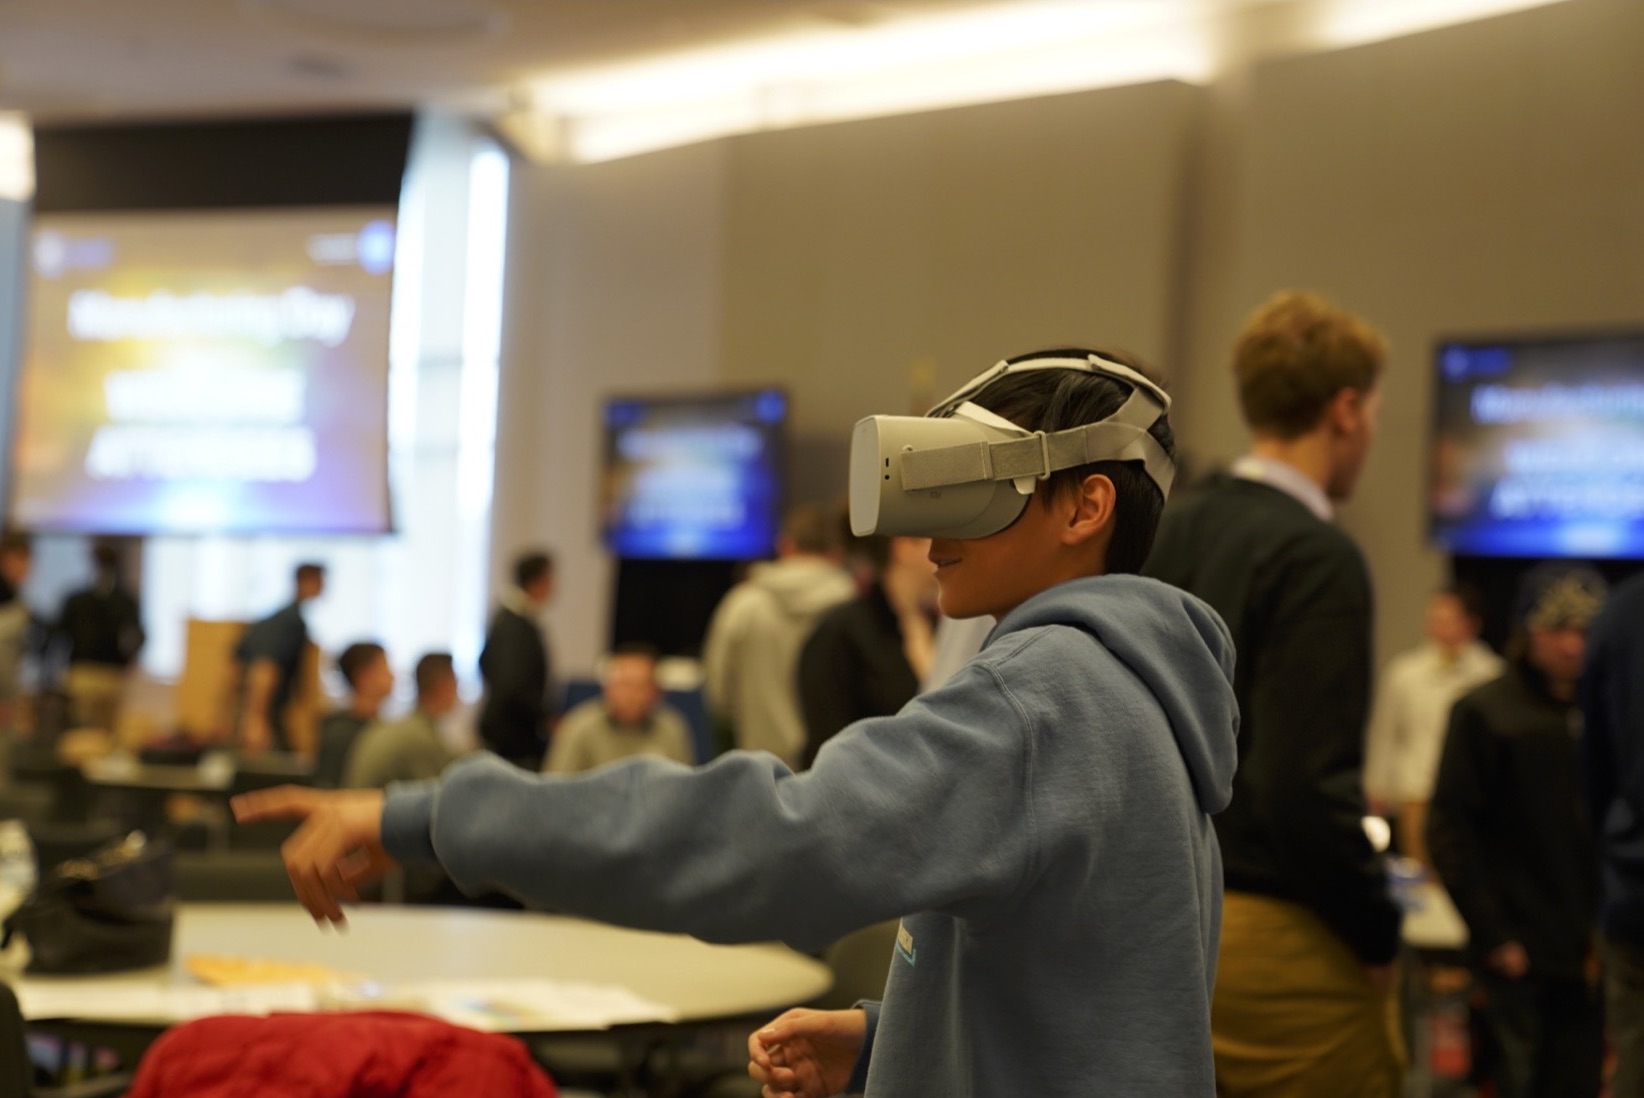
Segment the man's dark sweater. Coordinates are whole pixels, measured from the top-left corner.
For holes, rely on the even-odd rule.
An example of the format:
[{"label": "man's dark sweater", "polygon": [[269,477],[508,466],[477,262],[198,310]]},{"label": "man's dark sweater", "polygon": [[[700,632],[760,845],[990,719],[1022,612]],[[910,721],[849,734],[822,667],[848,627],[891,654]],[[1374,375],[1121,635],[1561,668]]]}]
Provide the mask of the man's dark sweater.
[{"label": "man's dark sweater", "polygon": [[1582,685],[1582,705],[1587,723],[1583,740],[1587,801],[1598,839],[1603,886],[1601,924],[1608,936],[1644,949],[1644,575],[1639,575],[1616,588],[1589,632],[1586,675]]},{"label": "man's dark sweater", "polygon": [[1346,535],[1275,486],[1221,475],[1167,509],[1145,571],[1207,601],[1229,625],[1237,651],[1235,690],[1240,705],[1239,761],[1231,806],[1215,818],[1228,889],[1290,900],[1310,908],[1367,964],[1387,964],[1398,949],[1400,914],[1388,895],[1384,870],[1363,832],[1362,753],[1372,671],[1370,582],[1361,554]]},{"label": "man's dark sweater", "polygon": [[478,661],[485,689],[477,731],[486,748],[531,770],[539,769],[546,747],[547,722],[551,714],[548,691],[551,680],[550,654],[540,625],[507,605],[499,608],[492,620]]},{"label": "man's dark sweater", "polygon": [[1539,674],[1517,662],[1502,677],[1463,696],[1454,707],[1429,812],[1428,841],[1434,864],[1469,929],[1468,953],[1476,963],[1508,941],[1519,941],[1528,955],[1533,976],[1580,979],[1596,915],[1596,858],[1578,787],[1577,715],[1572,705],[1553,699]]}]

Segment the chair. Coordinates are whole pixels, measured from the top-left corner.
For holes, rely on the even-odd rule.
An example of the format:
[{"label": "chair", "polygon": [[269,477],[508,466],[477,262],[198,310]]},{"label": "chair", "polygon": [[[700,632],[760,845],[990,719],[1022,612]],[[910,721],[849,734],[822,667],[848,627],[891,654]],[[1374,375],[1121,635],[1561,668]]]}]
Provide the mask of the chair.
[{"label": "chair", "polygon": [[124,1093],[131,1082],[131,1075],[123,1073],[107,1075],[68,1085],[47,1087],[35,1085],[36,1069],[29,1048],[29,1034],[15,993],[9,984],[0,983],[0,1098],[106,1098]]},{"label": "chair", "polygon": [[212,852],[179,852],[174,859],[177,897],[181,902],[220,903],[294,902],[295,894],[282,860],[276,850],[229,850]]}]

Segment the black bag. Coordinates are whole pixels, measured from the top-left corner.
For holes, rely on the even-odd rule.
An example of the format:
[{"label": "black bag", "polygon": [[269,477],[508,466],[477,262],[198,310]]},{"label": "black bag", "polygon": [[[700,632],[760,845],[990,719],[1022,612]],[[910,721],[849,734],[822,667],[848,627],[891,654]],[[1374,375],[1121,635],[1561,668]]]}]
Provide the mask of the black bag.
[{"label": "black bag", "polygon": [[175,896],[173,853],[168,844],[149,841],[142,832],[136,831],[81,858],[70,859],[55,867],[39,884],[34,893],[4,923],[0,949],[9,943],[14,933],[22,933],[32,954],[25,971],[37,974],[87,974],[142,968],[167,963],[171,954]]}]

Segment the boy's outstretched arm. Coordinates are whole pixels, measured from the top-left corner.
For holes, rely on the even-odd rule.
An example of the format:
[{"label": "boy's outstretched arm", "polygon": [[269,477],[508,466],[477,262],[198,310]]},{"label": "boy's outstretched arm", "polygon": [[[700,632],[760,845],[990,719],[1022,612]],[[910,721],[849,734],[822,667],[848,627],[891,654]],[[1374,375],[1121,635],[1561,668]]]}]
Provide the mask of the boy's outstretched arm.
[{"label": "boy's outstretched arm", "polygon": [[342,902],[357,902],[358,889],[396,864],[382,846],[381,825],[384,797],[380,790],[318,790],[293,785],[241,794],[233,800],[233,809],[238,822],[295,819],[303,824],[282,846],[282,854],[298,899],[317,922],[345,923]]},{"label": "boy's outstretched arm", "polygon": [[[457,762],[436,782],[396,784],[377,802],[381,821],[369,824],[363,802],[344,805],[313,793],[283,801],[277,815],[307,821],[285,850],[302,902],[319,918],[337,920],[361,872],[391,855],[406,864],[438,863],[465,891],[505,891],[528,903],[632,927],[690,934],[708,941],[782,940],[815,948],[859,927],[922,909],[983,914],[1013,895],[1035,869],[1035,815],[1029,802],[1031,754],[1020,709],[994,669],[971,667],[957,685],[915,701],[899,716],[859,722],[824,748],[814,769],[796,776],[769,755],[735,752],[694,770],[653,758],[633,759],[571,778],[534,775],[482,754]],[[242,818],[273,818],[266,801],[241,801]]]}]

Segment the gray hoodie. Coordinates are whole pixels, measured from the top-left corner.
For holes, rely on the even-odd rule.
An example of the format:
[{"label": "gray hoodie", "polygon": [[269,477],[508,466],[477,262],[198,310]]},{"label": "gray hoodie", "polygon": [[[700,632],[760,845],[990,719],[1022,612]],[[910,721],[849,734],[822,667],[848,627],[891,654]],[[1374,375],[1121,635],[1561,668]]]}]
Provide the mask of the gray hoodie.
[{"label": "gray hoodie", "polygon": [[864,1063],[869,1096],[1213,1095],[1209,1010],[1222,898],[1220,860],[1210,817],[1228,802],[1236,755],[1231,641],[1221,620],[1201,601],[1156,581],[1117,575],[1072,581],[1037,595],[1004,618],[981,653],[945,687],[912,702],[896,716],[859,721],[828,743],[812,769],[797,776],[767,756],[735,752],[695,771],[656,759],[632,760],[573,780],[537,777],[487,758],[458,763],[441,782],[390,787],[383,820],[385,844],[402,861],[437,859],[465,890],[504,889],[527,901],[609,921],[726,942],[780,938],[811,949],[870,923],[901,916],[902,933]]},{"label": "gray hoodie", "polygon": [[798,704],[796,678],[799,653],[821,614],[856,594],[848,573],[836,563],[818,556],[797,555],[754,565],[745,581],[729,591],[715,611],[704,643],[705,700],[712,713],[733,725],[738,748],[770,751],[791,767],[797,766],[805,744],[805,730]]}]

